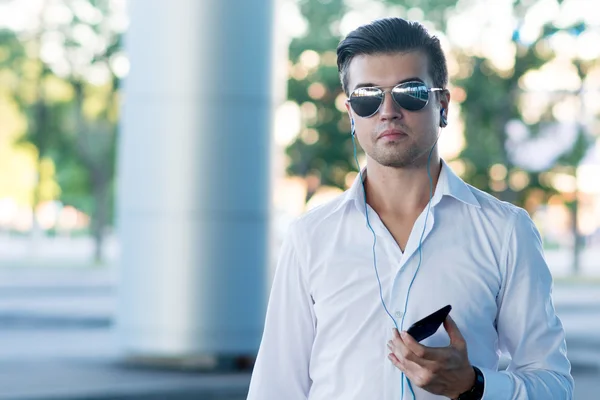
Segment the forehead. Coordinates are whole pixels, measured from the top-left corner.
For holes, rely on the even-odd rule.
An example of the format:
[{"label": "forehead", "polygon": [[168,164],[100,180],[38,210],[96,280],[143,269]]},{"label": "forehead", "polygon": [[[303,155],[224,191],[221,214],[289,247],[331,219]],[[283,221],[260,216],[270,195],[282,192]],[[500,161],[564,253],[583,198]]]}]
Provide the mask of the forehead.
[{"label": "forehead", "polygon": [[384,87],[393,86],[404,80],[411,78],[419,78],[427,84],[431,85],[432,81],[428,71],[428,60],[426,55],[418,50],[413,52],[382,54],[359,55],[352,59],[348,69],[348,86],[350,93],[358,85],[370,84]]}]

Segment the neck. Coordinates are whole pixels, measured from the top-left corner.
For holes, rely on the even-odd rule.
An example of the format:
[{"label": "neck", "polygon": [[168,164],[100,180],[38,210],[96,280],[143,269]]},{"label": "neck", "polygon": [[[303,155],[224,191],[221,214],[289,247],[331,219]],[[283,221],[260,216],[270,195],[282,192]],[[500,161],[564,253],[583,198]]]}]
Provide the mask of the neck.
[{"label": "neck", "polygon": [[[367,203],[380,215],[387,215],[401,218],[420,214],[430,200],[430,181],[426,163],[422,167],[400,168],[384,167],[371,160],[367,160],[367,177],[365,181],[365,185],[367,196]],[[429,163],[433,188],[432,194],[435,190],[441,169],[441,159],[435,150]]]}]

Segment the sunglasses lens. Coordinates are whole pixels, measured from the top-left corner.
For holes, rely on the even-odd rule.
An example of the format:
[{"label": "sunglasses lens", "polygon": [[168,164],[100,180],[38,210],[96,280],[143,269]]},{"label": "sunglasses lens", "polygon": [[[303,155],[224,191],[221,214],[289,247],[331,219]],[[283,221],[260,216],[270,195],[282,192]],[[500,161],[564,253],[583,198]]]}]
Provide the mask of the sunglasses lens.
[{"label": "sunglasses lens", "polygon": [[421,82],[408,82],[397,86],[392,91],[392,95],[395,102],[401,107],[410,111],[415,111],[423,109],[429,100],[429,91],[425,84]]},{"label": "sunglasses lens", "polygon": [[383,94],[381,90],[377,88],[359,88],[352,93],[349,100],[352,108],[357,115],[361,117],[368,117],[376,113],[381,104],[383,98]]}]

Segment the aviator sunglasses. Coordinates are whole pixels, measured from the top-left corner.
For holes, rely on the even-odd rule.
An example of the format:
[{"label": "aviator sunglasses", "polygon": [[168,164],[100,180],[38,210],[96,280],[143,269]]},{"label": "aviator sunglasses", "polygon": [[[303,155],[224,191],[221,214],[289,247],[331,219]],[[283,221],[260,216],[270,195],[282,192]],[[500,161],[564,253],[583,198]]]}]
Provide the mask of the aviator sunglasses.
[{"label": "aviator sunglasses", "polygon": [[[390,90],[392,99],[400,107],[409,111],[417,111],[423,109],[428,103],[430,92],[445,90],[441,88],[428,88],[425,83],[418,81],[409,81],[397,85]],[[354,90],[350,95],[349,102],[354,112],[360,117],[367,118],[376,114],[383,103],[386,91],[379,87],[361,87]]]}]

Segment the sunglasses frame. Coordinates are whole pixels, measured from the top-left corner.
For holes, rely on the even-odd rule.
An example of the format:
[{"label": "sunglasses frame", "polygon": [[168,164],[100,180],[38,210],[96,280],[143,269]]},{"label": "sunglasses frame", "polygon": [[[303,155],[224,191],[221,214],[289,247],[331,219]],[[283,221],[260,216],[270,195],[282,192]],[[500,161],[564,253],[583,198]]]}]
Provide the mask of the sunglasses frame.
[{"label": "sunglasses frame", "polygon": [[[403,107],[397,102],[392,93],[398,87],[413,83],[417,83],[427,89],[426,92],[429,93],[439,91],[444,91],[444,88],[428,88],[424,82],[420,81],[410,81],[406,82],[403,82],[399,84],[392,87],[371,86],[365,87],[361,87],[354,89],[347,101],[352,109],[357,115],[362,118],[369,118],[377,114],[379,110],[383,104],[385,100],[385,95],[388,91],[392,94],[391,98],[397,106],[405,110],[410,111],[419,111],[426,107],[429,101],[429,95],[423,107],[417,110],[408,110]],[[379,105],[375,111],[371,114],[367,116],[360,116],[352,106],[352,96],[359,90],[363,90],[366,89],[377,89],[381,91],[381,100]]]}]

